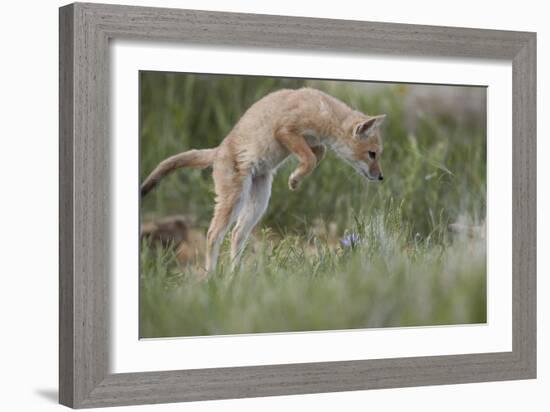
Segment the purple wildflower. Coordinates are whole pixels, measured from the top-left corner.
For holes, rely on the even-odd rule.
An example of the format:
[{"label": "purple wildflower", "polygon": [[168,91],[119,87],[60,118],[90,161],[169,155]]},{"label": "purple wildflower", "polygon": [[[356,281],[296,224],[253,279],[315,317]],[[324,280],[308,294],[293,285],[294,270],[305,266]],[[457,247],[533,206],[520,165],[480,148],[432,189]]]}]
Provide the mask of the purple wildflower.
[{"label": "purple wildflower", "polygon": [[342,238],[340,242],[341,242],[342,246],[345,247],[353,248],[362,242],[360,236],[356,233],[350,233]]}]

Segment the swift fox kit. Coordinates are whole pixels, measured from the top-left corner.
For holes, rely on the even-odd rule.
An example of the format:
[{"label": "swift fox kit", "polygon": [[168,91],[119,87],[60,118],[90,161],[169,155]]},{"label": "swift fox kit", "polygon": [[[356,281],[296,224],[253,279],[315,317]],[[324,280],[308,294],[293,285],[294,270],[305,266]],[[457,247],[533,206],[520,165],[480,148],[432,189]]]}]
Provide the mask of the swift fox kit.
[{"label": "swift fox kit", "polygon": [[231,257],[233,266],[237,263],[245,246],[247,238],[266,210],[270,196],[273,176],[278,167],[292,154],[298,159],[299,164],[289,177],[288,183],[290,190],[296,190],[303,178],[310,174],[324,156],[327,146],[368,180],[384,180],[378,159],[382,152],[382,143],[378,129],[386,115],[369,116],[353,110],[341,101],[323,92],[308,87],[296,90],[279,90],[263,97],[249,108],[218,147],[204,150],[190,150],[170,157],[161,162],[146,179],[141,187],[141,196],[145,195],[165,176],[174,170],[181,167],[202,168],[212,166],[216,197],[214,214],[207,233],[206,264],[207,271],[215,270],[221,242],[230,226],[236,221],[231,237]]}]

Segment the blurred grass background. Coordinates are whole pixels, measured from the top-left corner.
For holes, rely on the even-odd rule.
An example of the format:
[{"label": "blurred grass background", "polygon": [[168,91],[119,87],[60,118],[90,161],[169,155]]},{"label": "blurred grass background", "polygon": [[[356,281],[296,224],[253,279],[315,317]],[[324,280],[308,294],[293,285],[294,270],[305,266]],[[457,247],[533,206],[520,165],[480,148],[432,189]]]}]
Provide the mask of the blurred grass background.
[{"label": "blurred grass background", "polygon": [[[141,257],[140,335],[147,337],[426,325],[486,322],[485,240],[448,232],[450,223],[479,227],[485,220],[486,188],[486,163],[485,88],[329,81],[243,76],[202,75],[156,72],[140,72],[140,177],[142,181],[163,158],[193,148],[216,147],[250,105],[273,90],[306,86],[321,89],[366,114],[388,114],[383,130],[384,150],[381,161],[385,179],[383,184],[367,184],[364,179],[330,153],[295,194],[287,189],[287,179],[296,161],[287,162],[276,175],[269,207],[249,245],[238,273],[229,273],[227,253],[222,253],[221,269],[206,281],[197,281],[200,262],[189,265],[178,263],[173,248],[155,248],[143,241]],[[152,220],[174,214],[184,215],[193,229],[206,232],[213,210],[213,185],[210,171],[185,169],[170,175],[141,202],[142,220]]]}]

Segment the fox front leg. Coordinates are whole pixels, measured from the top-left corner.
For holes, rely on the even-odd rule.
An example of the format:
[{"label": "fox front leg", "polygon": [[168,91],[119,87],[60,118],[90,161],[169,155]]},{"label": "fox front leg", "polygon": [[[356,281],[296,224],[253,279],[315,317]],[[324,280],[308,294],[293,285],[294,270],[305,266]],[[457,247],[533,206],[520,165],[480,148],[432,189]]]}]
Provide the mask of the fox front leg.
[{"label": "fox front leg", "polygon": [[277,140],[299,159],[299,166],[291,173],[288,182],[289,190],[296,190],[298,187],[301,180],[306,176],[311,173],[317,164],[318,158],[303,136],[283,129],[276,134]]},{"label": "fox front leg", "polygon": [[319,164],[324,157],[326,152],[326,147],[323,145],[322,144],[315,146],[311,147],[312,152],[313,152],[316,157],[317,161],[317,164]]},{"label": "fox front leg", "polygon": [[326,147],[323,145],[316,146],[310,147],[311,152],[315,155],[315,162],[311,162],[313,160],[308,154],[305,160],[300,159],[300,164],[294,172],[290,175],[288,183],[290,190],[295,190],[298,188],[300,181],[312,171],[319,163],[323,159],[326,152]]},{"label": "fox front leg", "polygon": [[315,161],[312,165],[312,159],[308,154],[306,162],[300,159],[301,163],[297,169],[293,172],[289,178],[289,188],[293,191],[297,189],[302,178],[309,174],[319,163],[323,159],[326,152],[326,147],[323,145],[314,146],[309,148],[315,157]]}]

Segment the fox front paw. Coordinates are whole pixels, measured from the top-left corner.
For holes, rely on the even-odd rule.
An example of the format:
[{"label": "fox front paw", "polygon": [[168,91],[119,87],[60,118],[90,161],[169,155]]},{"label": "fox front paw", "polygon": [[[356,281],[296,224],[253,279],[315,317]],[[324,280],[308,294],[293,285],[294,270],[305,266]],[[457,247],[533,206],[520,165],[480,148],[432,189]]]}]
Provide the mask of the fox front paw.
[{"label": "fox front paw", "polygon": [[291,176],[288,181],[288,185],[290,190],[294,191],[297,190],[297,189],[299,185],[299,180]]}]

